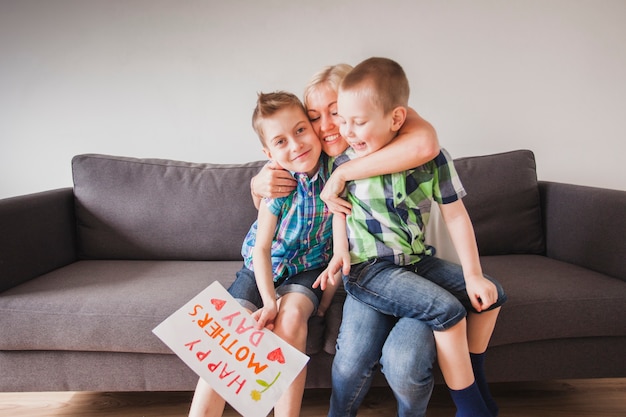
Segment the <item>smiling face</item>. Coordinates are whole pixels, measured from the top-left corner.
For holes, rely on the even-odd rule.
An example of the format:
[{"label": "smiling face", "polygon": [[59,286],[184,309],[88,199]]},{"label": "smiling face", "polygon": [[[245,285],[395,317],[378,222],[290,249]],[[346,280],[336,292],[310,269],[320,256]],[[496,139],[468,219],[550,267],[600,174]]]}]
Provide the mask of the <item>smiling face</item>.
[{"label": "smiling face", "polygon": [[339,132],[340,119],[337,114],[337,92],[330,83],[322,83],[315,86],[307,95],[306,100],[307,113],[312,126],[321,143],[323,151],[330,156],[338,156],[349,146]]},{"label": "smiling face", "polygon": [[262,127],[264,142],[263,150],[269,158],[277,162],[284,168],[290,171],[305,173],[312,177],[317,171],[322,147],[319,139],[302,109],[295,106],[290,106],[282,109],[272,115],[262,120]]},{"label": "smiling face", "polygon": [[338,109],[338,114],[341,120],[340,130],[343,137],[359,156],[365,156],[380,149],[393,140],[399,128],[394,118],[394,112],[384,113],[382,108],[373,102],[371,89],[366,86],[345,90],[340,90],[337,101]]}]

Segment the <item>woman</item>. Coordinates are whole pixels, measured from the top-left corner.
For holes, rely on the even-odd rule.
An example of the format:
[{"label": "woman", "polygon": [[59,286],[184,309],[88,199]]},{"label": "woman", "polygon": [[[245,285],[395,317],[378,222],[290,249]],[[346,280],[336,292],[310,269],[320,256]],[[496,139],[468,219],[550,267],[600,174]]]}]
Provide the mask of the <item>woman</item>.
[{"label": "woman", "polygon": [[[435,357],[435,348],[432,331],[423,323],[415,319],[400,319],[382,314],[347,295],[332,371],[332,392],[329,416],[355,416],[359,407],[369,388],[375,371],[379,363],[398,402],[398,416],[424,416],[433,386],[432,367]],[[346,181],[370,177],[413,168],[432,159],[440,152],[434,128],[412,110],[405,124],[393,142],[374,154],[351,161],[335,170],[325,184],[322,197],[332,212],[348,214],[350,209],[349,204],[339,197]],[[337,115],[337,93],[340,82],[351,69],[346,63],[324,68],[312,78],[305,90],[304,103],[314,129],[322,143],[323,152],[330,157],[337,156],[349,146],[339,133],[340,120]],[[295,188],[295,181],[291,175],[276,165],[268,164],[251,182],[252,193],[257,203],[259,196],[274,198],[289,194]]]}]

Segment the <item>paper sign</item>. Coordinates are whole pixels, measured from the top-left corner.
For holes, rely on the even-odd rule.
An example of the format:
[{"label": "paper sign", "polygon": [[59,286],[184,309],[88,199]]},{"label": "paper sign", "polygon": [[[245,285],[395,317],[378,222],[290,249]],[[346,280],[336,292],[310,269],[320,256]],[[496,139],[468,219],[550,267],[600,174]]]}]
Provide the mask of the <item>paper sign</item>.
[{"label": "paper sign", "polygon": [[296,349],[267,329],[259,330],[255,328],[256,322],[217,280],[152,330],[154,333],[193,370],[201,377],[236,410],[245,417],[267,416],[279,398],[308,362],[309,357]]}]

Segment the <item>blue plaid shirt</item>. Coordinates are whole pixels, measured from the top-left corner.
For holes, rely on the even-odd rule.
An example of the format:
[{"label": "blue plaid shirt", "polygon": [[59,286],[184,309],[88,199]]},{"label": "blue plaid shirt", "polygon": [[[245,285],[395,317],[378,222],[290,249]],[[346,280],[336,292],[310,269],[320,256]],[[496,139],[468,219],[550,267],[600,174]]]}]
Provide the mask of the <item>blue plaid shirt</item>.
[{"label": "blue plaid shirt", "polygon": [[[278,282],[303,271],[324,266],[328,263],[332,252],[332,214],[325,205],[320,196],[325,181],[328,177],[326,158],[322,157],[322,162],[317,173],[311,178],[302,173],[291,173],[297,181],[297,187],[288,197],[273,199],[263,199],[262,203],[266,204],[271,212],[278,217],[276,230],[274,235],[271,252],[274,281]],[[252,254],[256,239],[257,225],[256,220],[244,240],[242,247],[242,253],[246,267],[253,270]]]}]

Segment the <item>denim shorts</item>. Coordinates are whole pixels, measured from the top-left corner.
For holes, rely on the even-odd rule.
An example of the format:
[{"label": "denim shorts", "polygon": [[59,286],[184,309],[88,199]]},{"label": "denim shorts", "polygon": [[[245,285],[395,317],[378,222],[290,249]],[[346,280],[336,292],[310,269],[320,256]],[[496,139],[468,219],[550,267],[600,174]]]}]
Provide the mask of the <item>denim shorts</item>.
[{"label": "denim shorts", "polygon": [[[299,273],[284,280],[279,283],[275,283],[276,294],[277,298],[289,293],[300,293],[305,295],[313,304],[315,313],[319,305],[323,292],[320,288],[311,287],[319,275],[323,272],[324,268],[317,268]],[[237,272],[235,280],[227,290],[243,307],[251,311],[255,311],[263,306],[263,302],[257,285],[254,272],[243,265],[241,270]]]}]

